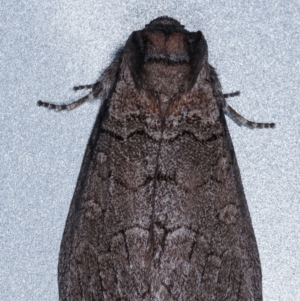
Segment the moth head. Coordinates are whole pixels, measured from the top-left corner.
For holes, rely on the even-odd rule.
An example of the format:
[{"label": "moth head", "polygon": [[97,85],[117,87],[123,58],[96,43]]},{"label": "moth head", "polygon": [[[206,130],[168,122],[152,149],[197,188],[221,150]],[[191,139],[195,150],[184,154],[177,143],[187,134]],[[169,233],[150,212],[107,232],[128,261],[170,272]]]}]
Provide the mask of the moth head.
[{"label": "moth head", "polygon": [[180,22],[170,17],[166,16],[161,16],[151,21],[149,24],[145,25],[145,29],[157,28],[161,27],[162,29],[163,27],[165,28],[169,26],[173,28],[175,27],[179,28],[184,29],[184,26],[180,24]]},{"label": "moth head", "polygon": [[194,32],[190,32],[184,29],[184,26],[180,24],[180,22],[172,18],[165,16],[155,19],[145,26],[141,33],[144,57],[144,63],[153,60],[161,60],[170,63],[178,63],[185,62],[194,64],[196,59],[200,60],[207,57],[207,44],[201,31]]},{"label": "moth head", "polygon": [[162,16],[153,20],[142,30],[133,32],[127,42],[125,49],[127,49],[130,57],[131,64],[131,70],[137,84],[144,65],[147,63],[156,62],[160,62],[165,65],[188,64],[190,68],[190,74],[189,79],[190,83],[190,87],[193,85],[202,67],[207,63],[208,55],[207,43],[201,31],[191,32],[185,29],[183,25],[178,21],[172,18],[166,16]]}]

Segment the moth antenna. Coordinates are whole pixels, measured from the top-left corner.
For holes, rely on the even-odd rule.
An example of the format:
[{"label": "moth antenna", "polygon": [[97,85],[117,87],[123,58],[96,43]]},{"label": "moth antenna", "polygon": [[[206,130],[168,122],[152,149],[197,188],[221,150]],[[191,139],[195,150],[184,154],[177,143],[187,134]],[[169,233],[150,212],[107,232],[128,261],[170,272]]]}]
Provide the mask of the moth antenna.
[{"label": "moth antenna", "polygon": [[223,94],[224,98],[226,98],[238,96],[241,94],[240,91],[234,91],[236,92],[228,93]]},{"label": "moth antenna", "polygon": [[224,110],[228,113],[239,123],[244,126],[247,126],[254,129],[255,128],[273,128],[275,127],[275,123],[259,123],[251,121],[250,121],[246,119],[238,113],[230,106],[226,103],[225,104]]},{"label": "moth antenna", "polygon": [[83,85],[75,86],[74,85],[73,90],[76,91],[84,89],[90,89],[95,88],[93,87],[97,84],[91,84],[89,85]]},{"label": "moth antenna", "polygon": [[42,106],[50,109],[54,109],[56,111],[68,110],[72,110],[76,108],[81,105],[87,101],[95,98],[93,92],[92,92],[87,95],[69,104],[67,104],[59,105],[41,101],[40,99],[37,103],[38,106]]}]

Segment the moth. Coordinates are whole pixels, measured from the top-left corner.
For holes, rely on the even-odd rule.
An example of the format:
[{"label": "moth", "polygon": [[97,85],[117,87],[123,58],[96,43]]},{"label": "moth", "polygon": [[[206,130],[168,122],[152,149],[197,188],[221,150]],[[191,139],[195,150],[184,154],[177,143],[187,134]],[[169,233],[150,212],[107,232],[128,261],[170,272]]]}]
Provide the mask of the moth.
[{"label": "moth", "polygon": [[262,300],[261,268],[257,246],[235,154],[225,118],[225,113],[230,114],[239,124],[254,128],[273,128],[274,123],[258,123],[246,120],[229,106],[225,99],[240,93],[223,94],[216,70],[208,62],[208,49],[206,41],[201,31],[189,32],[175,19],[165,16],[152,21],[141,30],[133,32],[112,62],[94,84],[74,87],[75,90],[86,89],[91,90],[86,96],[70,104],[56,105],[40,101],[38,105],[57,110],[71,110],[91,99],[99,98],[103,101],[87,146],[75,191],[70,207],[60,248],[58,271],[59,300],[154,301]]}]

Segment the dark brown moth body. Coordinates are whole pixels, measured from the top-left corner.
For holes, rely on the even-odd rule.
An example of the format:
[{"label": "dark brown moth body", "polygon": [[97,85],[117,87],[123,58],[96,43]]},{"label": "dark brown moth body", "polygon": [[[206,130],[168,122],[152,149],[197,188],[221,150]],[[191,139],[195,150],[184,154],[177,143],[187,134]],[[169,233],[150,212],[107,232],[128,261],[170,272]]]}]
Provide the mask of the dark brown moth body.
[{"label": "dark brown moth body", "polygon": [[78,87],[74,89],[91,88],[91,93],[73,104],[60,106],[39,102],[40,105],[56,109],[72,109],[89,99],[100,97],[103,102],[89,141],[67,220],[61,246],[58,273],[60,300],[155,301],[262,300],[261,273],[258,251],[233,147],[223,112],[230,112],[239,123],[253,127],[273,127],[275,124],[264,124],[247,121],[226,104],[225,98],[236,94],[223,94],[216,72],[208,63],[207,44],[201,32],[189,32],[176,20],[166,17],[160,17],[147,25],[143,30],[132,33],[123,49],[117,54],[115,59],[95,84]]}]

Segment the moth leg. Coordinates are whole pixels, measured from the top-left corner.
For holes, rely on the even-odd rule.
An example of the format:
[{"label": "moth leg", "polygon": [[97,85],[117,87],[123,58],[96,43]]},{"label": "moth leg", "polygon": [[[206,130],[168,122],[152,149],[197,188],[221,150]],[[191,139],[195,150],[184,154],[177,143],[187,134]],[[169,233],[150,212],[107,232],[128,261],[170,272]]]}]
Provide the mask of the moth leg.
[{"label": "moth leg", "polygon": [[90,89],[95,88],[93,87],[97,84],[93,84],[89,85],[84,85],[74,86],[73,89],[75,91],[85,89]]},{"label": "moth leg", "polygon": [[87,95],[69,104],[58,105],[50,103],[44,102],[40,100],[37,103],[38,106],[42,106],[47,108],[57,110],[55,111],[68,110],[72,110],[79,106],[87,101],[95,98],[93,92],[92,92]]},{"label": "moth leg", "polygon": [[238,123],[244,126],[247,126],[251,128],[273,128],[275,127],[275,123],[259,123],[250,121],[246,119],[238,113],[231,107],[225,102],[225,104],[224,111],[225,111],[231,115]]},{"label": "moth leg", "polygon": [[75,91],[83,89],[92,89],[92,91],[87,95],[69,104],[58,105],[46,102],[39,100],[37,103],[38,106],[41,106],[58,111],[65,110],[72,110],[76,108],[82,104],[90,100],[98,98],[105,99],[109,96],[112,91],[117,80],[118,73],[122,59],[123,55],[123,51],[124,50],[120,49],[115,58],[108,68],[104,71],[100,78],[93,84],[89,85],[83,85],[72,87]]},{"label": "moth leg", "polygon": [[240,91],[234,91],[236,92],[228,93],[223,94],[224,98],[226,98],[238,96],[240,95]]}]

